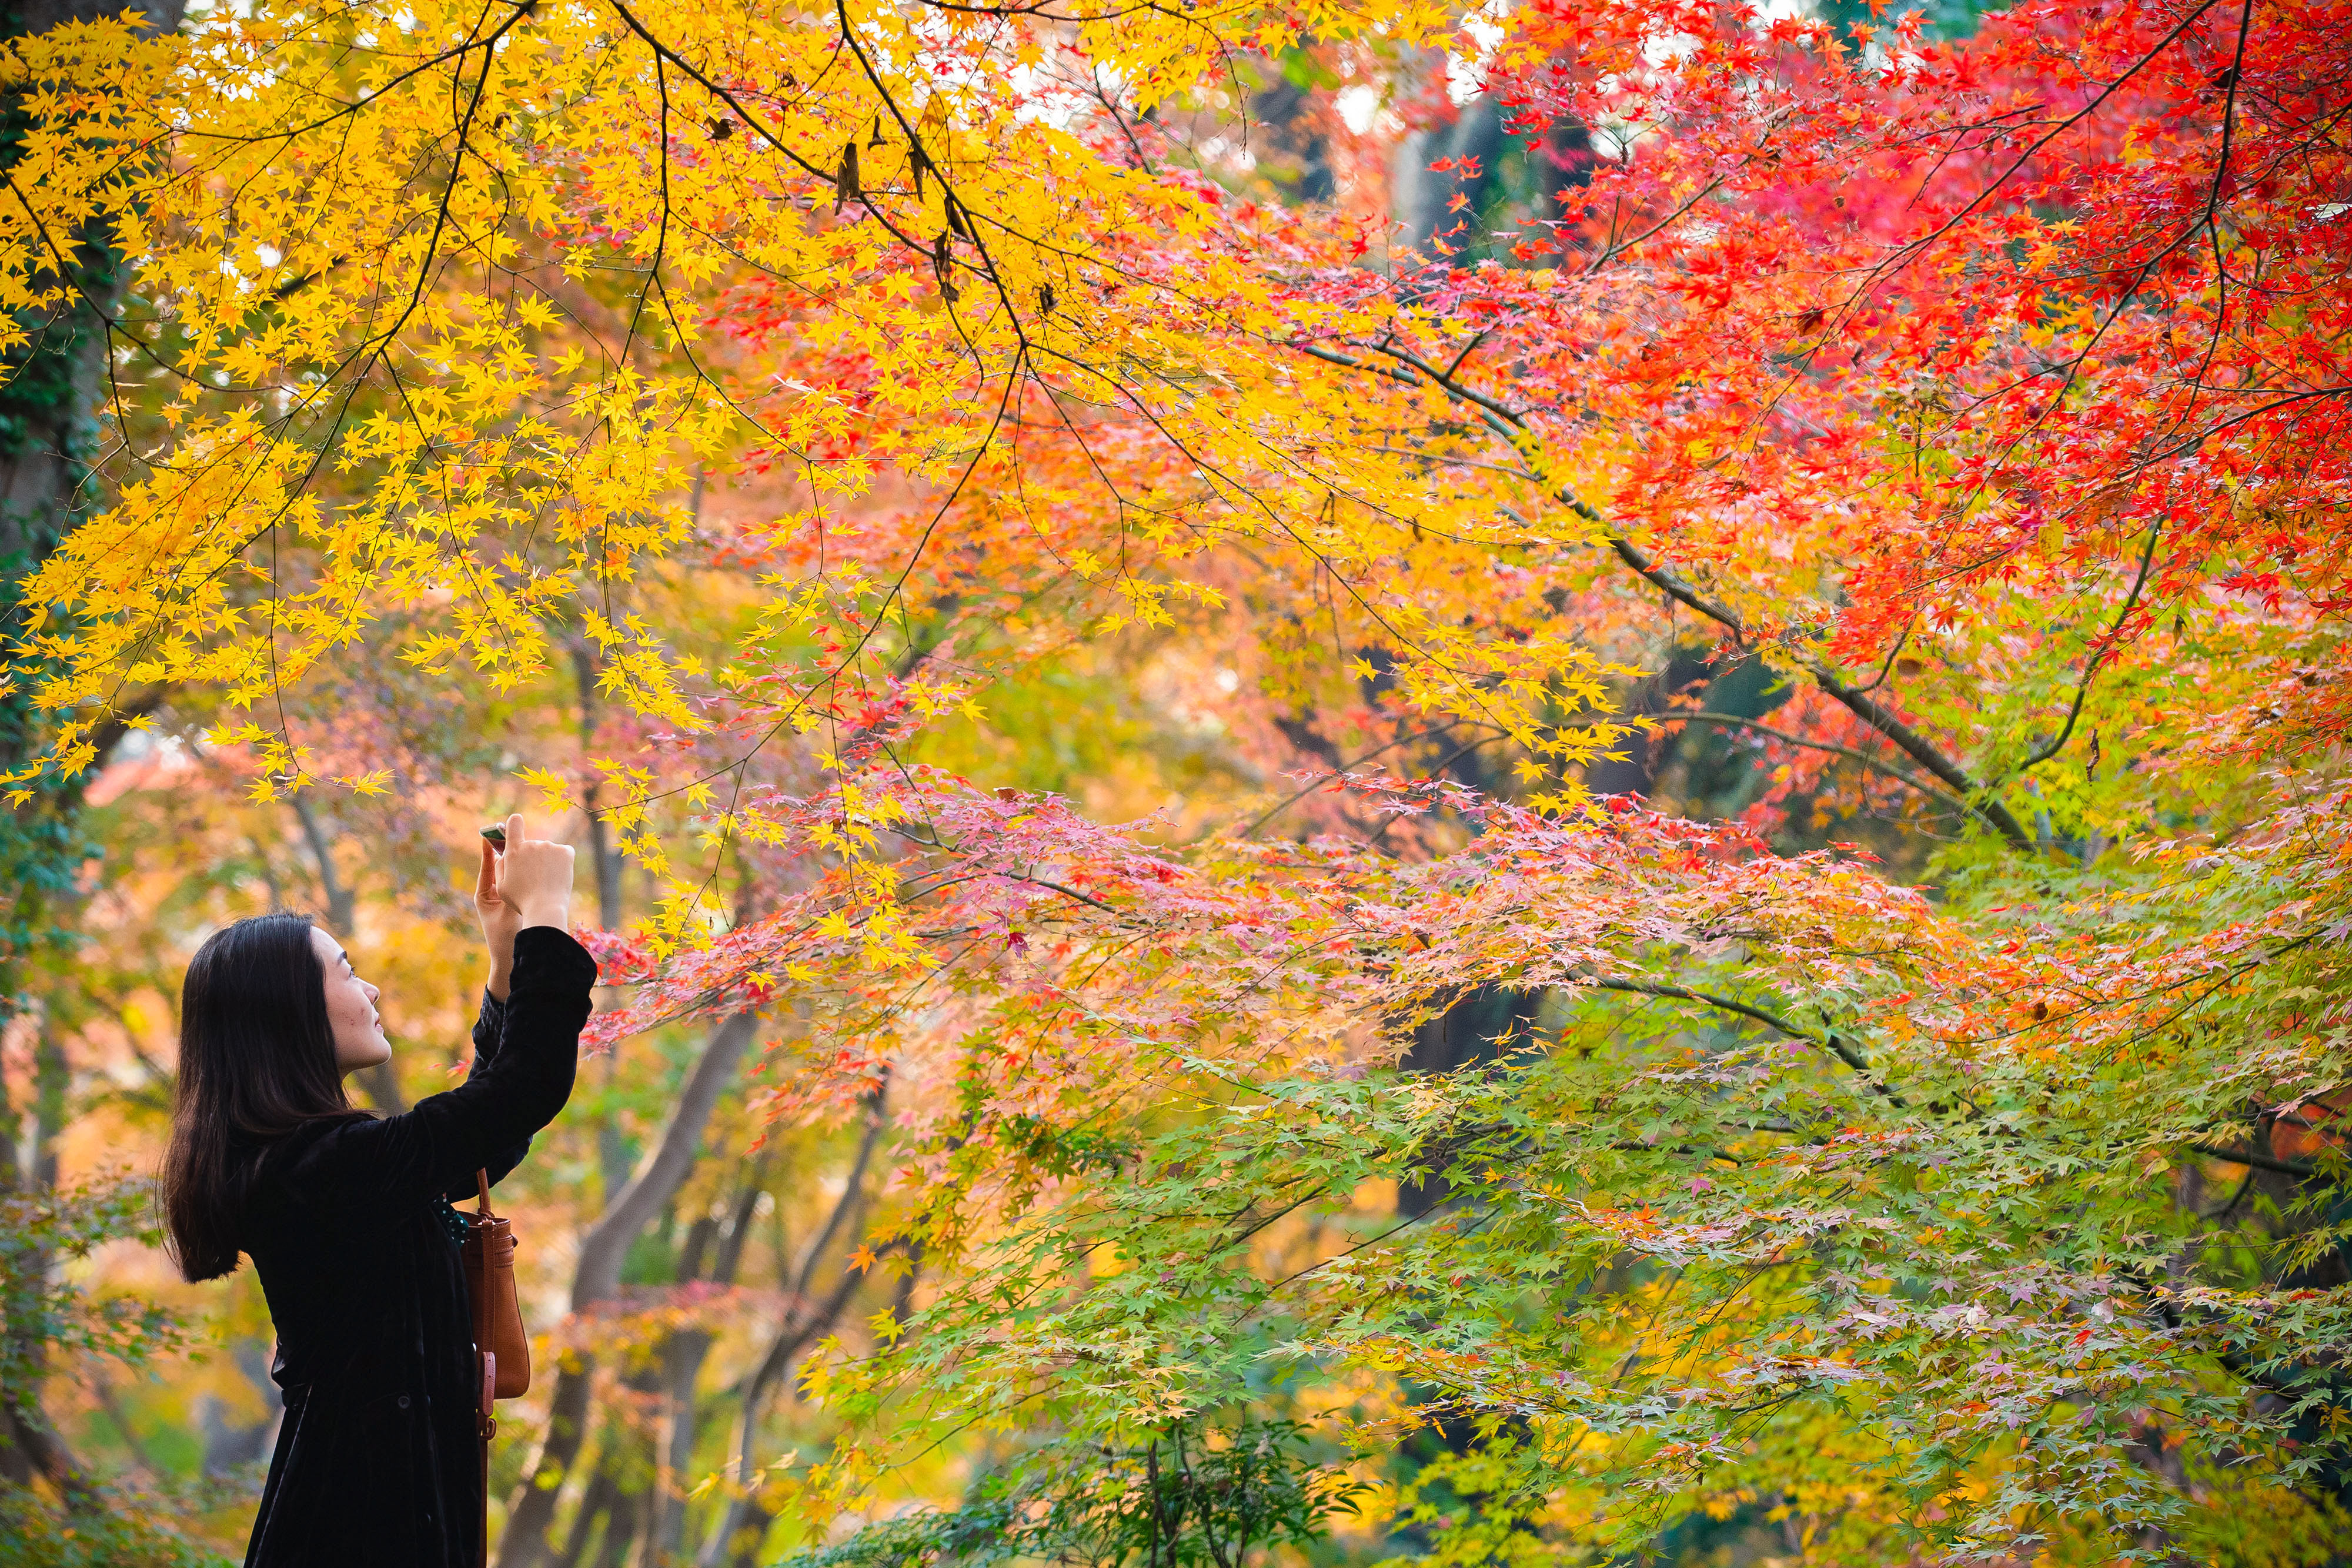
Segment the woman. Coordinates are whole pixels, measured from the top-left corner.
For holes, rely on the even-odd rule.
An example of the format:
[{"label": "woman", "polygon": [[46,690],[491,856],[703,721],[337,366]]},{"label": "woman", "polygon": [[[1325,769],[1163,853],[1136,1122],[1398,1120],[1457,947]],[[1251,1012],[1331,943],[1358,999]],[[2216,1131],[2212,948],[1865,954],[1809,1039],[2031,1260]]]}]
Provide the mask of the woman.
[{"label": "woman", "polygon": [[167,1228],[181,1271],[193,1281],[231,1272],[240,1250],[253,1257],[278,1337],[274,1375],[287,1406],[246,1561],[248,1568],[454,1568],[479,1564],[482,1476],[471,1322],[458,1246],[464,1224],[447,1200],[474,1194],[478,1167],[499,1180],[568,1100],[597,966],[567,932],[573,852],[566,846],[525,838],[520,816],[509,819],[503,853],[484,843],[476,902],[492,967],[467,1083],[381,1119],[351,1105],[342,1078],[391,1058],[374,1006],[378,989],[357,977],[339,944],[303,916],[276,914],[238,922],[206,940],[185,976],[174,1126],[162,1180]]}]

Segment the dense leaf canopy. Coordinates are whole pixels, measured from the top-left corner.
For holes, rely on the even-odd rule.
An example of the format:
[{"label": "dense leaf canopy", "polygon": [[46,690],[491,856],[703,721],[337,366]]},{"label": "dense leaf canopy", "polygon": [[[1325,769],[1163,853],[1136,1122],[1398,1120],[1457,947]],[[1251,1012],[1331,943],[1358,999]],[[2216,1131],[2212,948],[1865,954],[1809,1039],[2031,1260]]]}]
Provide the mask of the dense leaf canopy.
[{"label": "dense leaf canopy", "polygon": [[[52,727],[7,780],[21,805],[92,767],[143,695],[258,801],[457,801],[459,778],[509,769],[629,855],[655,891],[642,923],[591,935],[624,998],[592,1027],[617,1059],[692,1019],[778,1019],[750,1105],[773,1133],[864,1124],[889,1207],[844,1277],[902,1282],[825,1335],[793,1309],[698,1497],[843,1562],[1241,1560],[1321,1535],[1465,1563],[1671,1551],[1695,1521],[1768,1521],[1809,1559],[2323,1560],[2346,1533],[2347,1161],[2332,1133],[2352,1042],[2352,141],[2351,8],[2315,0],[2034,0],[1958,28],[1699,0],[1171,6],[551,0],[308,8],[262,1],[153,35],[125,16],[9,40],[2,67],[25,123],[0,214],[0,294],[20,360],[107,277],[104,501],[27,575],[9,677]],[[428,737],[434,704],[487,704],[520,737],[568,657],[582,672],[582,754],[517,742],[495,765]],[[1175,717],[1239,787],[1170,761],[1132,789],[1120,701]],[[829,1421],[821,1453],[759,1459],[760,1408],[785,1371]],[[1109,692],[1030,726],[1022,705],[1073,678]],[[1011,757],[1048,746],[1089,759],[1042,777]],[[986,1479],[942,1497],[942,1451]]]}]

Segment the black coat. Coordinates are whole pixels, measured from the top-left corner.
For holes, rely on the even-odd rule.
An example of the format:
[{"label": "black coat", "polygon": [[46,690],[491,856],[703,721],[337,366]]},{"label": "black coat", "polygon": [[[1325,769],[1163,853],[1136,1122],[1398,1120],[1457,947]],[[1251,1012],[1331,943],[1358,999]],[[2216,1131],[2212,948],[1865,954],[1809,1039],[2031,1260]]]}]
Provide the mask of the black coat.
[{"label": "black coat", "polygon": [[245,1563],[249,1568],[472,1568],[480,1563],[479,1513],[484,1490],[470,1315],[457,1245],[446,1224],[444,1198],[472,1196],[478,1166],[499,1178],[527,1154],[530,1135],[555,1117],[570,1095],[597,965],[565,932],[536,926],[518,934],[509,1001],[484,1000],[469,1080],[398,1116],[325,1121],[280,1138],[264,1153],[245,1194],[238,1243],[254,1260],[278,1336],[276,1379],[287,1406]]}]

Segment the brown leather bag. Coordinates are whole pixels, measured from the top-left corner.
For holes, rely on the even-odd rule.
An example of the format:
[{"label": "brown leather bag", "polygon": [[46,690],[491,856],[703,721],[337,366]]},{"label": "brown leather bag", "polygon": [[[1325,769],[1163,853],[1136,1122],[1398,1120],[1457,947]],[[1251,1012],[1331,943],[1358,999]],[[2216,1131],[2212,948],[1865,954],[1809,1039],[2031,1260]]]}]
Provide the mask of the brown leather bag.
[{"label": "brown leather bag", "polygon": [[529,1348],[512,1271],[516,1242],[509,1221],[491,1213],[486,1169],[478,1169],[478,1209],[470,1218],[461,1255],[467,1283],[479,1376],[478,1429],[484,1485],[479,1526],[482,1563],[488,1563],[488,1449],[497,1429],[494,1408],[496,1399],[515,1397],[528,1391],[530,1381]]},{"label": "brown leather bag", "polygon": [[478,1170],[478,1206],[469,1223],[462,1254],[473,1318],[477,1350],[483,1357],[484,1390],[480,1414],[487,1427],[494,1416],[493,1400],[515,1398],[529,1391],[530,1377],[528,1335],[522,1322],[512,1270],[516,1243],[509,1220],[491,1213],[486,1170]]}]

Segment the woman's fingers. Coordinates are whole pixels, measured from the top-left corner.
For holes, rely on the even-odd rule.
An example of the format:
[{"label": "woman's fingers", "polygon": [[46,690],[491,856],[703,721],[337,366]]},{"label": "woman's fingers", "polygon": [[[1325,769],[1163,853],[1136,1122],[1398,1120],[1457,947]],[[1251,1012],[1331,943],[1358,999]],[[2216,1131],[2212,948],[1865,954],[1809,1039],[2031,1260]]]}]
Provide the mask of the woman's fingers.
[{"label": "woman's fingers", "polygon": [[527,837],[522,814],[515,813],[507,822],[508,841],[499,864],[499,891],[504,900],[520,912],[527,924],[568,924],[568,902],[572,883],[574,854],[570,846]]},{"label": "woman's fingers", "polygon": [[480,840],[481,859],[476,895],[478,905],[491,906],[500,902],[497,850],[488,840]]},{"label": "woman's fingers", "polygon": [[[523,816],[518,812],[509,815],[504,825],[504,842],[487,863],[490,865],[495,888],[509,904],[515,900],[510,886],[515,862],[513,853],[525,843]],[[486,840],[486,853],[490,849]]]}]

